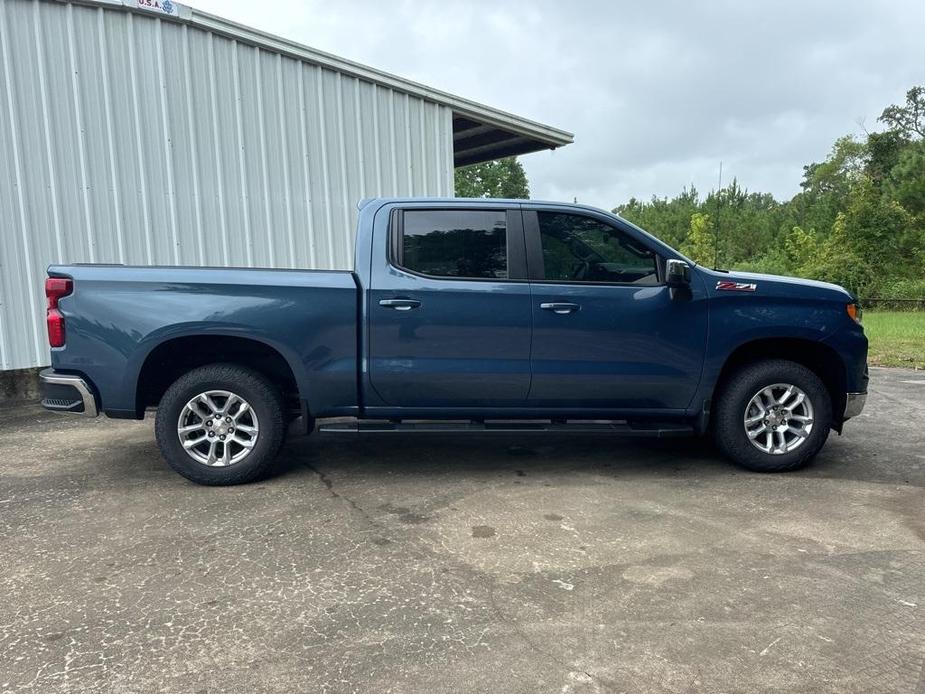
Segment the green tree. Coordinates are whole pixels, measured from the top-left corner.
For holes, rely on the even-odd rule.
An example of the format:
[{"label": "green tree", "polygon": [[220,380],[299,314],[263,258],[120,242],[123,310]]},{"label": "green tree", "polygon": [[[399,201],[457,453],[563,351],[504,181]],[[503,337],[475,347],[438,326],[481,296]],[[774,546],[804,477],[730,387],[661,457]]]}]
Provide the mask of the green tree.
[{"label": "green tree", "polygon": [[713,224],[708,214],[694,213],[690,219],[690,229],[686,239],[681,247],[681,251],[697,263],[705,265],[714,265],[716,258],[716,237],[714,233]]},{"label": "green tree", "polygon": [[638,225],[674,247],[680,247],[688,234],[691,216],[700,209],[699,194],[693,186],[689,189],[685,187],[679,195],[671,199],[653,197],[648,203],[634,198],[624,204],[613,209],[613,212]]},{"label": "green tree", "polygon": [[892,170],[898,163],[903,153],[910,145],[910,140],[901,133],[892,130],[880,133],[870,133],[867,138],[866,144],[868,152],[866,167],[866,172],[876,184],[881,184],[889,175]]},{"label": "green tree", "polygon": [[925,223],[925,140],[919,140],[906,146],[898,157],[895,165],[891,170],[885,185],[887,193],[913,215],[919,216]]},{"label": "green tree", "polygon": [[735,178],[731,184],[719,190],[710,192],[702,203],[701,210],[710,216],[717,243],[717,264],[726,267],[754,257],[755,249],[769,246],[780,225],[781,215],[781,205],[769,194],[751,193],[739,185]]},{"label": "green tree", "polygon": [[850,241],[851,233],[844,213],[839,213],[829,235],[821,248],[814,267],[814,277],[836,283],[858,293],[872,284],[874,278],[869,268],[864,264],[863,259],[852,247]]},{"label": "green tree", "polygon": [[843,199],[847,196],[852,182],[864,174],[867,163],[868,155],[866,144],[856,140],[854,136],[848,135],[837,139],[829,156],[822,163],[813,163],[804,167],[804,178],[800,185],[805,191],[819,195],[829,193],[834,194]]},{"label": "green tree", "polygon": [[506,158],[462,167],[455,170],[455,193],[457,197],[472,198],[498,198],[529,199],[528,179],[522,166],[515,156]]},{"label": "green tree", "polygon": [[925,87],[914,87],[908,91],[905,104],[886,107],[880,120],[888,130],[838,138],[825,160],[805,166],[800,192],[788,201],[778,201],[768,194],[750,192],[735,182],[702,198],[692,187],[671,198],[653,198],[647,202],[633,199],[613,210],[704,264],[718,263],[726,267],[822,279],[837,282],[867,297],[925,298]]},{"label": "green tree", "polygon": [[819,243],[815,234],[811,231],[807,231],[796,225],[785,239],[783,251],[789,266],[795,268],[799,274],[803,274],[815,263],[819,253]]},{"label": "green tree", "polygon": [[866,177],[857,182],[845,210],[839,213],[831,233],[823,246],[817,269],[821,279],[837,282],[862,295],[879,295],[877,287],[890,278],[917,274],[921,268],[911,215],[897,202],[881,194],[870,178]]},{"label": "green tree", "polygon": [[906,93],[906,102],[904,106],[894,105],[888,106],[877,120],[886,124],[890,129],[898,132],[910,139],[925,137],[925,86],[914,86]]}]

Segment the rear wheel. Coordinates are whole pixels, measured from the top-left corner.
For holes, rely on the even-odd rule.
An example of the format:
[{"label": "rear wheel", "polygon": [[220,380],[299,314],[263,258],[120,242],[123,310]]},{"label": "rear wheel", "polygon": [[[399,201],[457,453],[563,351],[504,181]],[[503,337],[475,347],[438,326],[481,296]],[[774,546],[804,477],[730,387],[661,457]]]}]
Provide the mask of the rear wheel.
[{"label": "rear wheel", "polygon": [[736,463],[754,471],[771,472],[794,470],[806,464],[819,452],[827,439],[832,422],[831,399],[825,386],[816,374],[798,363],[782,360],[765,360],[744,365],[727,380],[716,400],[714,424],[714,437],[719,448]]},{"label": "rear wheel", "polygon": [[155,428],[157,442],[164,457],[175,471],[194,482],[207,485],[230,485],[255,481],[268,473],[284,439],[285,424],[282,398],[276,388],[258,372],[232,364],[216,364],[198,368],[188,372],[169,387],[158,406]]}]

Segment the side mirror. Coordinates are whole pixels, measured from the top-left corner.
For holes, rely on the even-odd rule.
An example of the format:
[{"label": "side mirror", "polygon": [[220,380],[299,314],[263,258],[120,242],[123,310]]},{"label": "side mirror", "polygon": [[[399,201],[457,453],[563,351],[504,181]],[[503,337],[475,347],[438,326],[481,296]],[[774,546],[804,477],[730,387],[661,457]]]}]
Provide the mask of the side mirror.
[{"label": "side mirror", "polygon": [[688,287],[690,283],[690,268],[689,264],[681,260],[673,259],[668,259],[666,265],[666,284],[671,288],[679,288]]}]

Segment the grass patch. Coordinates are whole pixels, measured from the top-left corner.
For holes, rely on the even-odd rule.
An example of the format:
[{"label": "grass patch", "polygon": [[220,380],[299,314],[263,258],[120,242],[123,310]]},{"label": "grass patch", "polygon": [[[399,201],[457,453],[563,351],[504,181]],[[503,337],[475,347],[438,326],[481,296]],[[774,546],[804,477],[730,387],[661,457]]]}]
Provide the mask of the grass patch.
[{"label": "grass patch", "polygon": [[885,312],[865,312],[863,316],[863,326],[869,341],[869,361],[872,365],[885,366],[899,366],[911,368],[925,368],[925,312]]}]

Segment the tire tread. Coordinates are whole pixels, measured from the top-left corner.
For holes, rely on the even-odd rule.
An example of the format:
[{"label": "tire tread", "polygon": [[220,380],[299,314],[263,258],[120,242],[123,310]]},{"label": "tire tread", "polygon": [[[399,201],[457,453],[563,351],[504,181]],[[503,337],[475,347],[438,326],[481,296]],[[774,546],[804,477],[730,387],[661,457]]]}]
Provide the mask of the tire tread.
[{"label": "tire tread", "polygon": [[[209,486],[226,486],[250,483],[263,478],[271,472],[277,455],[284,441],[286,428],[283,400],[277,388],[260,373],[250,368],[232,363],[217,363],[196,368],[184,374],[167,389],[158,406],[155,425],[155,436],[161,452],[169,466],[179,474],[196,483]],[[243,461],[227,467],[209,467],[195,461],[180,448],[175,426],[180,411],[189,399],[191,390],[216,388],[235,391],[235,387],[246,392],[248,400],[255,409],[259,408],[260,432],[257,446]]]},{"label": "tire tread", "polygon": [[[718,391],[713,422],[713,433],[716,444],[725,455],[738,465],[757,472],[784,472],[798,469],[807,465],[818,453],[826,442],[832,421],[831,399],[825,385],[814,372],[799,363],[782,359],[767,359],[748,363],[740,367],[729,377]],[[814,411],[814,427],[809,437],[797,450],[781,455],[764,454],[748,441],[741,419],[749,400],[760,387],[777,382],[792,383],[803,389],[812,400]]]}]

